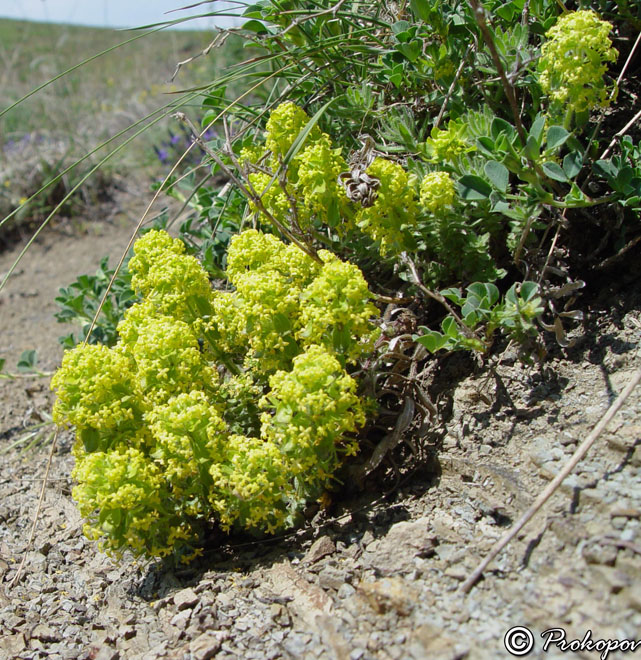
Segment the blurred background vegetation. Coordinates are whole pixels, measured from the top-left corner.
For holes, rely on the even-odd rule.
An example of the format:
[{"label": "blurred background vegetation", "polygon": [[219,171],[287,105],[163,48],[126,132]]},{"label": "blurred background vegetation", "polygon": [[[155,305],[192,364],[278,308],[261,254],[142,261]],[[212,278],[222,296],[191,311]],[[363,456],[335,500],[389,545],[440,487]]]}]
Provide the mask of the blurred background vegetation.
[{"label": "blurred background vegetation", "polygon": [[[21,220],[36,220],[46,215],[99,159],[105,156],[136,130],[127,128],[146,117],[161,117],[160,109],[180,98],[199,81],[210,79],[243,56],[240,40],[232,37],[206,57],[200,57],[174,75],[177,63],[198,55],[210,44],[214,36],[213,32],[165,30],[158,32],[138,32],[0,19],[0,88],[3,92],[0,107],[0,219],[20,207],[43,186],[57,178],[56,182],[0,229],[0,237],[20,225]],[[114,180],[133,177],[144,184],[166,172],[170,147],[184,147],[183,142],[177,144],[178,125],[166,116],[136,139],[134,148],[123,149],[83,185],[82,193],[62,210],[69,216],[105,196]],[[23,97],[68,69],[107,49],[114,49],[56,80],[9,111],[4,112]],[[108,144],[62,176],[63,171],[110,139]],[[193,92],[193,99],[180,109],[189,113],[190,107],[199,108],[202,100]],[[118,45],[139,36],[134,42]],[[112,139],[124,130],[122,137]]]}]

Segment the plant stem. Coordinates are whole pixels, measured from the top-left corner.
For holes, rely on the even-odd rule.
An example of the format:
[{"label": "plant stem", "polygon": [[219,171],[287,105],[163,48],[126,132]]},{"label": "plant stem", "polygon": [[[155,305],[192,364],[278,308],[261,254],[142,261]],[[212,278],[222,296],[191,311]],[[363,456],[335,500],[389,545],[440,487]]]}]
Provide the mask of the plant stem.
[{"label": "plant stem", "polygon": [[515,123],[516,128],[523,145],[526,143],[527,137],[523,126],[521,120],[514,88],[508,80],[498,52],[494,43],[493,37],[485,19],[486,13],[485,9],[479,5],[478,0],[467,0],[472,8],[475,19],[485,41],[490,51],[491,56],[500,78],[505,93],[511,108]]}]

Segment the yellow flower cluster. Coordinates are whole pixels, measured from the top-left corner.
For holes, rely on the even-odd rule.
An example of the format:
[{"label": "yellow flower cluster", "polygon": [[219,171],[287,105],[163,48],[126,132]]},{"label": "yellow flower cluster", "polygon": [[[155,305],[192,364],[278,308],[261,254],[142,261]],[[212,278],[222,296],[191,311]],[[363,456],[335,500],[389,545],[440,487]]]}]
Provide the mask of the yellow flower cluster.
[{"label": "yellow flower cluster", "polygon": [[[290,471],[298,476],[320,468],[328,477],[334,471],[338,458],[337,454],[339,446],[335,439],[344,437],[345,433],[353,432],[365,423],[364,405],[356,393],[357,386],[353,378],[346,373],[337,359],[324,347],[315,345],[294,359],[292,371],[279,371],[270,378],[271,393],[261,401],[262,407],[275,408],[275,414],[264,413],[262,417],[262,436],[270,440],[280,447],[291,463]],[[344,449],[350,453],[357,451],[355,443],[346,440]],[[304,446],[309,452],[299,451]]]},{"label": "yellow flower cluster", "polygon": [[[356,226],[378,243],[382,254],[396,253],[406,249],[410,230],[415,226],[416,200],[415,182],[399,164],[377,157],[367,170],[367,174],[378,181],[374,203],[365,208],[359,203],[350,200],[345,188],[340,182],[350,169],[339,148],[334,147],[329,136],[314,126],[296,155],[291,158],[284,172],[279,170],[288,151],[310,120],[306,113],[290,101],[274,108],[267,123],[265,137],[266,152],[255,147],[244,149],[241,155],[242,162],[249,170],[248,179],[269,215],[282,224],[306,231],[313,227],[328,226],[342,234]],[[251,208],[257,212],[261,210],[253,203]],[[262,163],[252,169],[252,163]]]},{"label": "yellow flower cluster", "polygon": [[[221,325],[220,334],[230,335],[231,328],[247,337],[245,351],[248,359],[260,359],[260,370],[267,374],[279,369],[287,368],[293,357],[312,344],[322,344],[339,355],[342,361],[352,363],[371,351],[377,333],[370,321],[378,312],[370,301],[371,295],[360,270],[351,264],[342,262],[328,252],[322,250],[319,255],[324,264],[319,264],[294,245],[285,246],[276,237],[253,230],[248,230],[232,239],[228,254],[228,276],[236,291],[234,297],[235,305],[221,310],[218,318]],[[244,319],[245,327],[239,328],[239,319]]]},{"label": "yellow flower cluster", "polygon": [[135,254],[130,261],[128,267],[132,275],[132,287],[153,305],[156,313],[167,315],[193,322],[197,317],[209,311],[212,295],[211,289],[207,275],[196,258],[185,254],[185,248],[182,242],[171,238],[165,231],[149,231],[137,241]]},{"label": "yellow flower cluster", "polygon": [[[286,102],[281,104],[271,112],[266,126],[265,141],[267,149],[271,151],[274,157],[284,157],[287,153],[300,133],[305,127],[309,121],[308,114],[292,102]],[[316,141],[321,135],[320,130],[314,126],[308,138],[312,142]]]},{"label": "yellow flower cluster", "polygon": [[296,334],[297,340],[306,345],[316,344],[337,355],[347,363],[354,363],[373,350],[373,344],[378,335],[377,331],[372,328],[371,319],[378,314],[376,307],[369,301],[370,295],[367,284],[360,270],[352,264],[343,262],[327,251],[322,251],[318,254],[324,263],[317,276],[300,294],[300,328]]},{"label": "yellow flower cluster", "polygon": [[607,69],[607,63],[616,61],[619,52],[613,48],[609,35],[612,25],[606,21],[601,20],[593,10],[581,10],[567,13],[559,18],[557,22],[546,34],[547,40],[541,48],[541,58],[538,66],[540,75],[539,80],[542,88],[549,96],[556,108],[564,111],[568,109],[577,112],[585,111],[599,105],[604,106],[609,103],[603,77]]},{"label": "yellow flower cluster", "polygon": [[[52,378],[52,387],[64,386],[54,406],[54,420],[59,424],[64,416],[72,425],[115,429],[132,420],[135,414],[131,395],[132,391],[128,376],[131,366],[129,358],[100,345],[90,345],[81,350],[73,350],[65,353],[61,368]],[[93,373],[94,377],[88,382],[82,377],[86,373]]]},{"label": "yellow flower cluster", "polygon": [[366,169],[367,174],[380,182],[375,202],[372,206],[360,209],[357,213],[355,221],[359,228],[380,244],[380,251],[382,255],[403,252],[407,233],[416,223],[416,199],[415,182],[399,164],[380,158],[375,158],[371,165]]},{"label": "yellow flower cluster", "polygon": [[422,180],[420,187],[420,203],[424,208],[432,213],[437,214],[441,213],[451,207],[456,197],[456,191],[454,182],[449,173],[441,171],[428,173]]},{"label": "yellow flower cluster", "polygon": [[115,347],[81,345],[67,353],[51,384],[58,391],[54,412],[56,423],[74,425],[77,431],[74,497],[87,521],[85,533],[116,554],[127,548],[152,557],[173,554],[185,562],[199,553],[199,539],[206,524],[215,519],[226,530],[235,526],[272,532],[293,524],[308,501],[322,494],[345,455],[357,451],[356,441],[347,437],[365,423],[365,405],[345,367],[371,351],[377,332],[370,319],[378,314],[360,270],[323,251],[320,265],[294,245],[286,246],[275,237],[251,229],[235,237],[229,249],[227,274],[234,291],[213,292],[199,263],[185,252],[181,242],[160,231],[149,232],[136,243],[131,264],[134,286],[143,300],[129,309],[119,327],[119,340]]},{"label": "yellow flower cluster", "polygon": [[442,162],[455,160],[459,156],[468,152],[474,151],[476,148],[467,141],[465,126],[455,121],[449,121],[447,129],[433,128],[431,132],[431,137],[427,139],[425,144],[429,157],[432,162]]}]

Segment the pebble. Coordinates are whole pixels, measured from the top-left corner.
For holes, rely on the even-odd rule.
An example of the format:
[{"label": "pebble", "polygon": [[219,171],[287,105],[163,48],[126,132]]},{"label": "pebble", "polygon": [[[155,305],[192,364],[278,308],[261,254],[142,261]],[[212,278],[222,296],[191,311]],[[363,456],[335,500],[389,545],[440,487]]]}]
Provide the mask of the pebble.
[{"label": "pebble", "polygon": [[174,604],[179,611],[185,609],[194,607],[199,601],[199,595],[191,588],[186,588],[174,594],[173,600]]},{"label": "pebble", "polygon": [[326,556],[333,554],[336,550],[336,546],[333,540],[328,536],[322,536],[314,542],[308,552],[307,552],[303,561],[311,564],[316,562]]},{"label": "pebble", "polygon": [[333,589],[338,591],[347,581],[347,577],[348,575],[346,571],[337,569],[330,566],[328,566],[319,573],[319,585],[324,589]]},{"label": "pebble", "polygon": [[337,597],[342,600],[353,596],[356,592],[355,588],[351,584],[345,583],[340,586],[337,593]]}]

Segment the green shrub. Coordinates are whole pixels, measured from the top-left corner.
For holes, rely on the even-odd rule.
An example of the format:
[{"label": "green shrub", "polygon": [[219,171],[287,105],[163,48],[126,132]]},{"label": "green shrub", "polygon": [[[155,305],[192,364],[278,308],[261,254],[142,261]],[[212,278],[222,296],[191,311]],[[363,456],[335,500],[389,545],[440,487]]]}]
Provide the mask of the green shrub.
[{"label": "green shrub", "polygon": [[359,395],[356,381],[345,369],[371,353],[378,332],[371,319],[378,314],[359,269],[323,251],[317,263],[294,245],[286,246],[274,236],[249,229],[233,238],[228,257],[228,275],[234,291],[212,291],[205,271],[194,257],[187,255],[182,242],[154,229],[136,242],[129,268],[138,301],[124,313],[115,346],[80,345],[66,353],[51,385],[58,391],[53,417],[58,424],[72,424],[77,430],[74,497],[88,522],[84,530],[90,538],[101,539],[108,550],[159,556],[172,554],[187,561],[198,553],[200,536],[207,525],[216,521],[225,530],[236,528],[270,533],[293,525],[306,504],[330,486],[344,457],[359,451],[354,433],[365,424],[367,402]]}]

